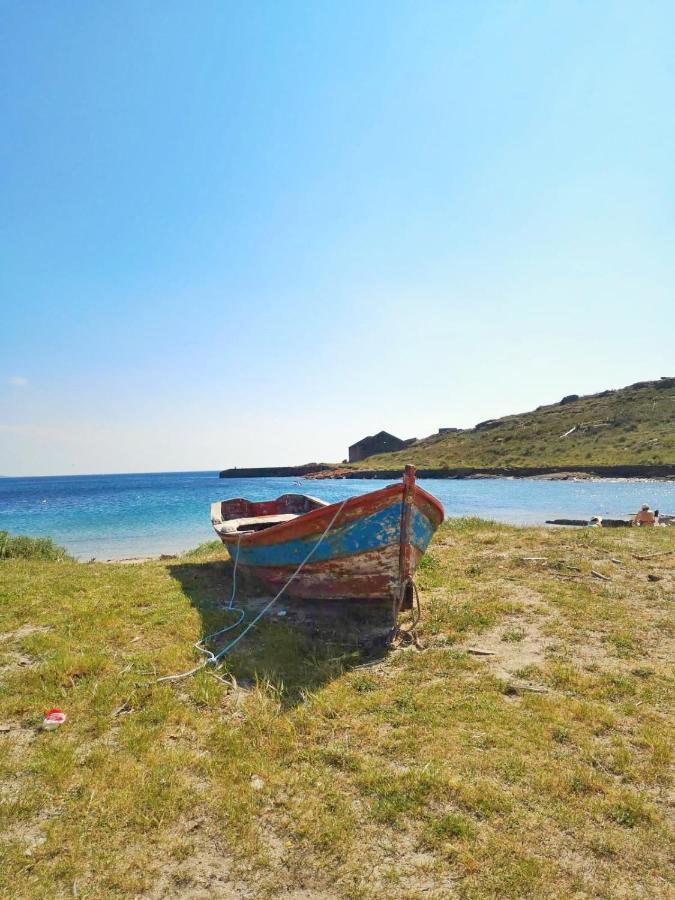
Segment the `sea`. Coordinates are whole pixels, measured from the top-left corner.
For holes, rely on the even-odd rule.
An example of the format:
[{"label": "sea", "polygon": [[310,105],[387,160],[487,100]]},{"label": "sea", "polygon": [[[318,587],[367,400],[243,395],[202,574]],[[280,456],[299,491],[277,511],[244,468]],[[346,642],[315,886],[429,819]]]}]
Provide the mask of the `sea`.
[{"label": "sea", "polygon": [[[286,478],[219,479],[217,471],[164,473],[0,478],[0,531],[33,536],[48,536],[79,559],[120,559],[178,553],[215,538],[210,522],[210,503],[227,498],[244,497],[253,500],[271,499],[288,492],[306,493],[333,502],[383,487],[387,482],[375,480],[313,480]],[[482,480],[420,479],[418,483],[442,501],[447,517],[474,516],[521,525],[540,525],[551,518],[588,518],[592,515],[618,517],[634,513],[644,501],[666,513],[675,513],[675,483],[658,481],[546,481],[502,478]]]}]

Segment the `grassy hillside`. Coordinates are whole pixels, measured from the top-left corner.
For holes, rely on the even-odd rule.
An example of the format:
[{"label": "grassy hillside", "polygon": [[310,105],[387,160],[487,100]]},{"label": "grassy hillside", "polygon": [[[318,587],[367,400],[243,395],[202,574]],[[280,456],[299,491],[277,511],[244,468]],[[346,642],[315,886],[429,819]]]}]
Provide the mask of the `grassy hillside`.
[{"label": "grassy hillside", "polygon": [[361,468],[396,468],[408,462],[424,467],[574,466],[581,465],[675,464],[675,377],[659,381],[639,383],[619,390],[586,396],[568,403],[543,406],[536,410],[495,420],[496,425],[449,434],[430,436],[399,452],[373,456],[356,465]]},{"label": "grassy hillside", "polygon": [[[179,897],[446,900],[453,897],[672,897],[668,823],[673,622],[669,605],[675,582],[674,529],[568,530],[523,529],[458,519],[441,527],[420,572],[423,649],[392,650],[365,667],[357,649],[292,623],[291,615],[262,622],[228,659],[225,681],[205,671],[186,681],[157,683],[158,675],[185,670],[195,664],[194,641],[232,619],[222,605],[229,595],[231,568],[220,545],[177,559],[132,565],[0,559],[0,897]],[[38,730],[44,708],[62,706],[68,722],[54,733]]]}]

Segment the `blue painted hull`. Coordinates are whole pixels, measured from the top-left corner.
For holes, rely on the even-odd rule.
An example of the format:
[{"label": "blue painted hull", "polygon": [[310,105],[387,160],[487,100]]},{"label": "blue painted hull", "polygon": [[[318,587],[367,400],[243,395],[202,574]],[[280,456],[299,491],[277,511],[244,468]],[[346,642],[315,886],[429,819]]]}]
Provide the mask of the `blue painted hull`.
[{"label": "blue painted hull", "polygon": [[420,488],[412,486],[406,503],[403,485],[398,484],[299,516],[290,522],[273,526],[257,533],[239,534],[235,532],[219,535],[242,569],[263,580],[274,589],[279,590],[309,555],[308,560],[286,589],[287,595],[315,599],[342,598],[391,601],[399,596],[403,579],[411,576],[443,517],[443,509],[439,502]]},{"label": "blue painted hull", "polygon": [[[333,529],[316,548],[320,535],[312,535],[272,545],[241,545],[239,552],[239,564],[252,567],[265,566],[296,566],[312,551],[311,559],[314,564],[345,557],[381,550],[392,545],[399,546],[402,503],[397,502],[373,514]],[[425,552],[435,530],[434,524],[422,513],[416,510],[413,514],[412,543],[421,555]]]}]

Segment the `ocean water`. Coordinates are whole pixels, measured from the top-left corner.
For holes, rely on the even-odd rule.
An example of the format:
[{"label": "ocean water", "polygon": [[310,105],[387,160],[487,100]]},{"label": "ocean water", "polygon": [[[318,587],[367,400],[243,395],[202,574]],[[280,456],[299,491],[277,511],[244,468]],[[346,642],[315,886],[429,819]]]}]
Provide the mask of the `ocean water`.
[{"label": "ocean water", "polygon": [[[210,502],[242,496],[252,500],[270,499],[287,492],[307,493],[332,502],[384,487],[387,482],[372,480],[297,480],[289,478],[246,479],[219,479],[217,472],[170,473],[14,478],[0,478],[0,530],[35,536],[49,536],[79,558],[115,559],[180,552],[215,537],[210,524]],[[548,518],[586,518],[594,514],[612,517],[631,514],[644,502],[666,513],[675,513],[675,482],[559,482],[501,479],[479,480],[422,480],[418,483],[441,500],[448,516],[474,515],[514,524],[541,524]]]}]

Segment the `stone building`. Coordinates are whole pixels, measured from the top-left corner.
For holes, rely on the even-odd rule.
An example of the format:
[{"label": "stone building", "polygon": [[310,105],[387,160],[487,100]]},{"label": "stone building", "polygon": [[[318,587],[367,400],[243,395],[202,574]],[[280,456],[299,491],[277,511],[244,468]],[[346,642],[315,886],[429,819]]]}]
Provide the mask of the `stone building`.
[{"label": "stone building", "polygon": [[393,452],[404,448],[415,442],[416,438],[403,440],[385,431],[382,431],[372,436],[365,437],[349,447],[349,462],[356,462],[365,459],[370,456],[381,453]]}]

